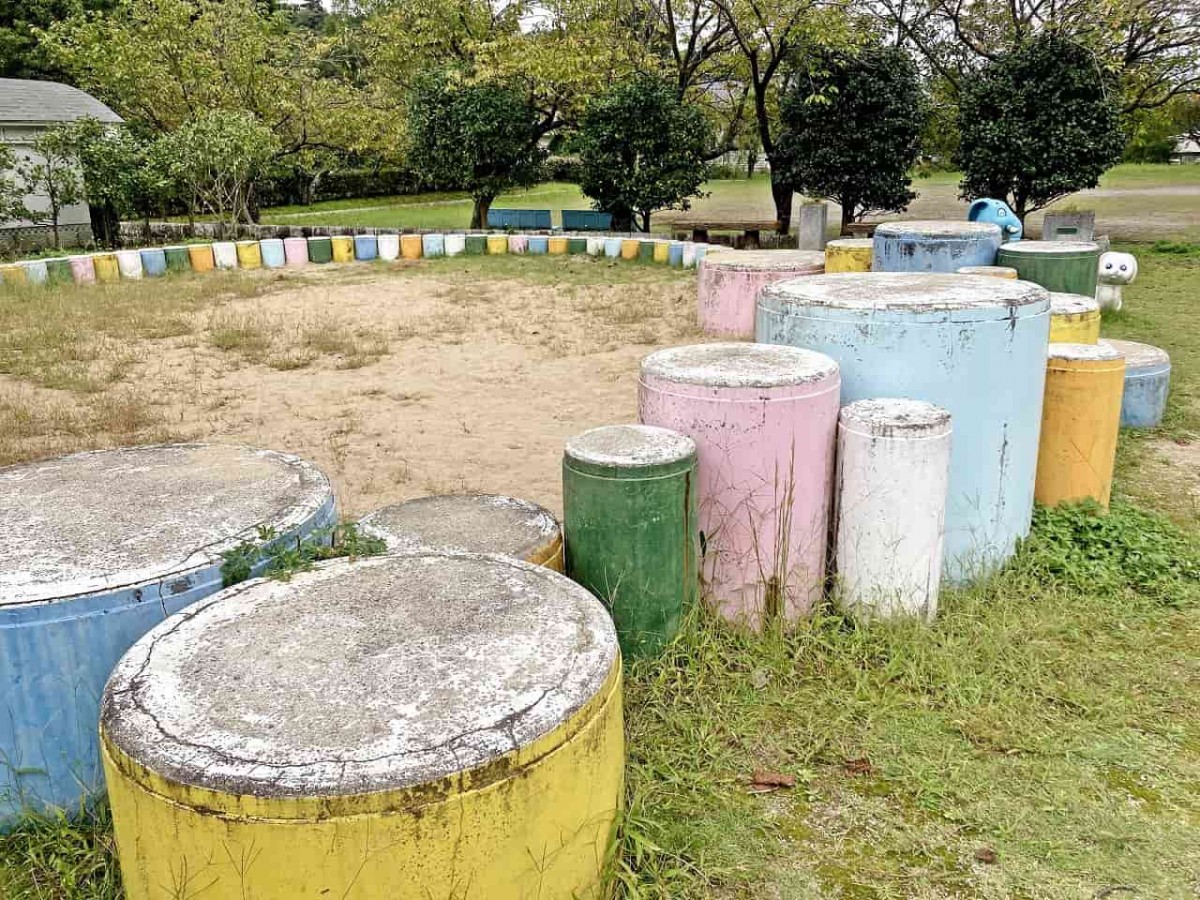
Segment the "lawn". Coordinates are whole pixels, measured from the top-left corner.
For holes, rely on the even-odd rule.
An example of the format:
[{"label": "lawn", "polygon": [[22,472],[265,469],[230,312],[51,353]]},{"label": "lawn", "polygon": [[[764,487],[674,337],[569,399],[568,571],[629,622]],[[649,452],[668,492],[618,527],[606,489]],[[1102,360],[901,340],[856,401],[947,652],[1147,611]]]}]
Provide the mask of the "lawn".
[{"label": "lawn", "polygon": [[[696,614],[664,658],[631,667],[626,686],[629,809],[622,826],[622,857],[610,872],[616,895],[628,898],[765,898],[855,900],[974,898],[1058,900],[1129,896],[1194,900],[1200,885],[1200,468],[1200,245],[1137,246],[1142,273],[1104,333],[1157,343],[1172,354],[1174,383],[1167,423],[1152,433],[1122,435],[1116,503],[1107,518],[1080,511],[1039,512],[1033,535],[1007,570],[985,585],[944,593],[935,625],[855,625],[828,610],[793,633],[750,637]],[[692,339],[694,286],[691,275],[601,260],[516,257],[350,267],[300,275],[231,275],[225,285],[184,275],[167,292],[152,282],[46,295],[27,289],[0,290],[0,438],[6,461],[82,446],[197,437],[285,443],[329,471],[350,510],[449,486],[502,489],[553,502],[562,434],[633,414],[637,358],[658,346]],[[107,817],[102,809],[92,821],[35,822],[0,840],[0,896],[7,898],[119,898]],[[755,771],[794,777],[794,786],[758,793]],[[517,420],[491,406],[519,407]]]}]

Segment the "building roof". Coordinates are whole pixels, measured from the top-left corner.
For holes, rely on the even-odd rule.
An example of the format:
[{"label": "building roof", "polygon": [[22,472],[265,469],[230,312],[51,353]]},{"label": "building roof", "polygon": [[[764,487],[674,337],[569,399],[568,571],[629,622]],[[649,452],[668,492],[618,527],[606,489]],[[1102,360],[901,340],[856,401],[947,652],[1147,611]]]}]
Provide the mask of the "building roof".
[{"label": "building roof", "polygon": [[90,117],[105,123],[118,123],[124,121],[107,106],[88,94],[76,88],[55,82],[14,79],[0,79],[0,123],[48,123],[72,121],[81,118]]},{"label": "building roof", "polygon": [[1176,154],[1196,154],[1200,153],[1200,142],[1187,138],[1180,138],[1173,152]]}]

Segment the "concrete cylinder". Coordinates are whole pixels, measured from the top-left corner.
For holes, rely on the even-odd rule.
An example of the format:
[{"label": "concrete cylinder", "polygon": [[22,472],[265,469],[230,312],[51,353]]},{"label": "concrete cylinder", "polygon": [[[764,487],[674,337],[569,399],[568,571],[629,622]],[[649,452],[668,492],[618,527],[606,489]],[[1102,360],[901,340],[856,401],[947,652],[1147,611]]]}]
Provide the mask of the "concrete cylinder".
[{"label": "concrete cylinder", "polygon": [[495,556],[425,553],[330,561],[287,581],[261,580],[238,586],[155,629],[122,659],[105,692],[101,726],[104,761],[124,888],[129,900],[165,897],[183,870],[202,879],[207,900],[434,897],[467,900],[597,897],[623,789],[624,762],[620,654],[612,624],[602,605],[583,588],[544,568]]},{"label": "concrete cylinder", "polygon": [[511,497],[488,494],[466,494],[423,497],[392,505],[372,513],[359,521],[361,533],[385,540],[390,551],[428,551],[502,554],[561,572],[564,568],[562,529],[550,511],[534,503]]},{"label": "concrete cylinder", "polygon": [[1051,343],[1049,349],[1036,486],[1036,500],[1049,506],[1092,498],[1105,508],[1109,503],[1120,421],[1126,362],[1120,351],[1108,344]]},{"label": "concrete cylinder", "polygon": [[683,258],[684,242],[680,241],[670,241],[668,249],[668,265],[678,268],[683,266]]},{"label": "concrete cylinder", "polygon": [[508,236],[508,252],[511,254],[523,254],[527,252],[528,246],[528,238],[522,234],[513,234]]},{"label": "concrete cylinder", "polygon": [[[488,236],[475,234],[465,236],[465,252],[469,255],[484,255],[492,252]],[[499,252],[506,252],[507,242],[501,235],[501,238],[504,242],[504,249]]]},{"label": "concrete cylinder", "polygon": [[715,252],[703,259],[698,271],[698,325],[705,334],[743,339],[753,339],[754,333],[757,298],[762,288],[768,284],[793,278],[824,273],[825,255],[818,251],[782,250],[727,250]]},{"label": "concrete cylinder", "polygon": [[551,255],[567,255],[569,251],[569,242],[567,237],[552,237],[548,239],[548,253]]},{"label": "concrete cylinder", "polygon": [[670,259],[670,242],[666,241],[655,241],[653,247],[653,260],[655,263],[668,264]]},{"label": "concrete cylinder", "polygon": [[589,237],[585,239],[586,243],[586,251],[589,256],[600,256],[604,254],[605,250],[605,239],[601,237]]},{"label": "concrete cylinder", "polygon": [[0,266],[0,275],[2,275],[4,284],[9,286],[24,285],[28,283],[27,274],[22,264],[15,263],[6,265]]},{"label": "concrete cylinder", "polygon": [[549,237],[533,235],[528,237],[526,244],[527,252],[532,255],[547,255],[549,251]]},{"label": "concrete cylinder", "polygon": [[624,242],[619,238],[607,238],[604,242],[604,255],[608,258],[617,258],[621,256]]},{"label": "concrete cylinder", "polygon": [[[189,259],[192,270],[199,273],[211,272],[215,267],[215,259],[211,243],[210,244],[188,245],[188,251]],[[96,264],[97,277],[100,278],[100,266],[99,261],[97,257]]]},{"label": "concrete cylinder", "polygon": [[989,276],[1003,279],[1014,280],[1018,279],[1019,275],[1016,269],[1006,266],[965,266],[956,270],[957,274]]},{"label": "concrete cylinder", "polygon": [[[97,283],[114,283],[120,280],[120,271],[114,252],[92,254],[93,267]],[[208,251],[211,259],[211,249],[207,247]]]},{"label": "concrete cylinder", "polygon": [[563,461],[564,530],[567,544],[567,569],[569,576],[592,591],[611,611],[624,655],[630,659],[657,654],[676,634],[683,614],[695,603],[699,588],[699,532],[696,516],[696,445],[690,438],[665,429],[636,425],[612,425],[594,429],[567,440]]},{"label": "concrete cylinder", "polygon": [[400,256],[400,236],[397,234],[379,234],[376,241],[377,252],[380,259],[386,261],[396,261]]},{"label": "concrete cylinder", "polygon": [[266,567],[266,554],[334,521],[334,500],[328,480],[314,467],[294,457],[231,445],[172,445],[94,452],[0,469],[0,710],[0,824],[1,829],[24,809],[62,808],[78,812],[82,798],[101,786],[96,733],[100,695],[113,666],[134,641],[167,616],[221,589],[226,570],[225,552],[240,551],[256,573]]},{"label": "concrete cylinder", "polygon": [[1021,240],[1004,244],[997,255],[997,264],[1018,270],[1020,279],[1038,284],[1052,292],[1070,293],[1092,297],[1096,295],[1100,249],[1099,245],[1090,242]]},{"label": "concrete cylinder", "polygon": [[260,243],[256,240],[245,240],[236,242],[237,266],[243,269],[259,269],[263,267]]},{"label": "concrete cylinder", "polygon": [[440,257],[445,255],[445,236],[442,234],[424,234],[422,237],[422,255],[425,257]]},{"label": "concrete cylinder", "polygon": [[168,273],[180,273],[190,271],[191,264],[187,246],[178,245],[173,246],[168,246],[164,248],[164,255]]},{"label": "concrete cylinder", "polygon": [[637,239],[622,239],[620,245],[620,257],[625,261],[637,260],[640,252],[641,241]]},{"label": "concrete cylinder", "polygon": [[145,276],[150,277],[160,277],[165,275],[167,271],[167,265],[165,251],[161,248],[145,248],[139,251],[142,269]]},{"label": "concrete cylinder", "polygon": [[588,239],[581,237],[571,237],[567,239],[567,252],[571,255],[578,255],[590,253]]},{"label": "concrete cylinder", "polygon": [[697,245],[693,242],[684,242],[684,247],[681,261],[683,268],[693,268],[696,264],[696,249]]},{"label": "concrete cylinder", "polygon": [[1099,343],[1110,345],[1125,357],[1125,376],[1121,412],[1121,426],[1132,428],[1152,428],[1160,425],[1166,408],[1169,391],[1171,368],[1170,358],[1166,351],[1154,346],[1132,341],[1107,339]]},{"label": "concrete cylinder", "polygon": [[333,258],[333,251],[331,238],[327,236],[314,236],[308,238],[308,258],[311,263],[322,264],[326,264],[332,262]]},{"label": "concrete cylinder", "polygon": [[699,266],[707,254],[709,246],[707,243],[696,243],[693,250],[693,258],[695,266]]},{"label": "concrete cylinder", "polygon": [[856,401],[842,408],[839,420],[837,466],[834,495],[837,586],[835,594],[840,606],[855,616],[868,619],[912,616],[931,621],[936,614],[943,558],[945,505],[948,491],[952,425],[949,413],[934,404],[908,399],[873,399]]},{"label": "concrete cylinder", "polygon": [[659,242],[652,240],[638,240],[637,261],[645,263],[650,263],[654,261],[657,244]]},{"label": "concrete cylinder", "polygon": [[58,257],[45,259],[47,274],[47,280],[49,284],[68,284],[73,282],[73,275],[70,261],[65,257]]},{"label": "concrete cylinder", "polygon": [[720,343],[665,349],[643,359],[639,381],[639,413],[642,423],[673,429],[694,439],[698,452],[697,500],[704,553],[701,570],[712,602],[724,618],[760,629],[769,621],[793,622],[809,613],[822,594],[840,383],[837,363],[828,356],[799,348],[747,343]]},{"label": "concrete cylinder", "polygon": [[509,251],[509,241],[507,235],[488,235],[486,238],[487,255],[506,255]]},{"label": "concrete cylinder", "polygon": [[363,261],[370,261],[378,258],[378,242],[375,235],[365,234],[354,236],[354,256],[356,260]]},{"label": "concrete cylinder", "polygon": [[354,237],[345,235],[335,235],[330,238],[332,257],[332,261],[336,263],[348,263],[354,261]]},{"label": "concrete cylinder", "polygon": [[211,244],[215,266],[218,270],[232,270],[238,267],[237,245],[233,242],[227,241],[221,241]]},{"label": "concrete cylinder", "polygon": [[286,264],[290,267],[300,267],[307,266],[309,262],[309,241],[302,237],[291,237],[283,239]]},{"label": "concrete cylinder", "polygon": [[456,256],[461,255],[466,252],[466,236],[462,234],[445,234],[444,247],[445,255],[450,256]]},{"label": "concrete cylinder", "polygon": [[827,243],[825,247],[825,272],[830,274],[842,273],[871,272],[874,242],[871,238],[839,238]]},{"label": "concrete cylinder", "polygon": [[829,355],[841,364],[843,402],[891,396],[935,402],[952,414],[955,430],[946,518],[945,574],[958,583],[994,570],[1012,555],[1017,539],[1028,533],[1031,519],[1049,326],[1049,294],[1034,284],[977,276],[934,274],[867,273],[812,277],[768,286],[760,295],[757,340],[809,348]]},{"label": "concrete cylinder", "polygon": [[1099,304],[1094,298],[1077,295],[1051,292],[1051,314],[1050,343],[1072,343],[1095,344],[1100,340],[1101,320],[1101,313]]},{"label": "concrete cylinder", "polygon": [[91,255],[77,255],[69,258],[73,279],[76,284],[93,284],[96,280],[96,276],[93,261]]},{"label": "concrete cylinder", "polygon": [[283,240],[276,238],[261,239],[259,243],[261,261],[265,268],[275,269],[284,267],[287,263],[286,252]]},{"label": "concrete cylinder", "polygon": [[872,270],[879,272],[912,272],[955,273],[961,266],[994,265],[1002,240],[1000,226],[990,223],[963,221],[898,221],[880,224],[874,232]]},{"label": "concrete cylinder", "polygon": [[400,237],[400,252],[401,258],[411,260],[421,258],[423,254],[423,239],[422,235],[416,234],[402,234]]},{"label": "concrete cylinder", "polygon": [[137,249],[115,250],[115,255],[121,279],[126,280],[136,280],[143,277],[143,268],[141,254]]}]

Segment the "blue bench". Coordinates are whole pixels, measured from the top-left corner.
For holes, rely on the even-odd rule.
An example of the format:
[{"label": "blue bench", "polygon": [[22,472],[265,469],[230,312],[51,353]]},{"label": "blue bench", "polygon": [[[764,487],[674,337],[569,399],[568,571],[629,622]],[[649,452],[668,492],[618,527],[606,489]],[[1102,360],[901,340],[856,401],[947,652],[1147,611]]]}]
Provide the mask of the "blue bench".
[{"label": "blue bench", "polygon": [[505,229],[536,230],[550,230],[552,227],[551,210],[503,209],[491,208],[488,212],[487,223],[488,228]]},{"label": "blue bench", "polygon": [[564,231],[610,231],[612,217],[610,213],[587,210],[564,210],[562,212],[562,226]]}]

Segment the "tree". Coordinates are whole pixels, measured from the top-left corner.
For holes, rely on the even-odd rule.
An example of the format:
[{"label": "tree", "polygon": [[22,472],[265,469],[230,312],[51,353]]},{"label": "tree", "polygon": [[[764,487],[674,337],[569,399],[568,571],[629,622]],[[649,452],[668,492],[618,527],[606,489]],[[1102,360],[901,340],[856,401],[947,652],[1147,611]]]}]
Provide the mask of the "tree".
[{"label": "tree", "polygon": [[37,223],[51,225],[54,247],[61,248],[60,221],[63,208],[83,200],[83,187],[79,167],[69,133],[62,127],[45,130],[31,144],[31,155],[17,165],[17,172],[29,194],[39,195],[45,199],[45,209],[26,207],[28,218]]},{"label": "tree", "polygon": [[539,146],[541,115],[527,104],[525,94],[499,82],[461,83],[447,73],[437,73],[419,80],[408,97],[408,163],[431,186],[468,191],[474,201],[471,228],[485,227],[491,202],[504,190],[533,185],[542,177],[546,152]]},{"label": "tree", "polygon": [[39,39],[39,30],[47,28],[56,22],[88,12],[104,12],[112,7],[114,0],[0,0],[0,77],[60,81],[67,79],[67,73],[52,59]]},{"label": "tree", "polygon": [[704,159],[711,139],[705,118],[700,111],[680,101],[673,85],[652,76],[637,76],[618,83],[588,106],[582,117],[574,144],[581,161],[580,187],[584,194],[592,198],[599,209],[612,213],[614,228],[619,231],[631,230],[633,216],[639,217],[641,230],[649,232],[652,211],[659,209],[688,209],[690,197],[698,196],[709,171]]},{"label": "tree", "polygon": [[25,186],[18,178],[16,154],[7,144],[0,143],[0,222],[28,218],[28,213],[23,203],[26,193]]},{"label": "tree", "polygon": [[1098,68],[1094,55],[1076,42],[1045,34],[998,58],[962,89],[959,123],[962,138],[956,160],[964,174],[960,187],[963,198],[993,197],[1006,200],[1023,223],[1027,214],[1073,192],[1097,186],[1103,172],[1119,160],[1125,141],[1119,125],[1121,111],[1110,79]]},{"label": "tree", "polygon": [[795,192],[832,200],[841,205],[843,234],[850,223],[873,211],[902,212],[916,195],[910,188],[910,172],[920,150],[925,103],[915,65],[905,51],[895,48],[873,47],[855,54],[823,53],[794,84],[781,103],[781,127],[775,163]]}]

